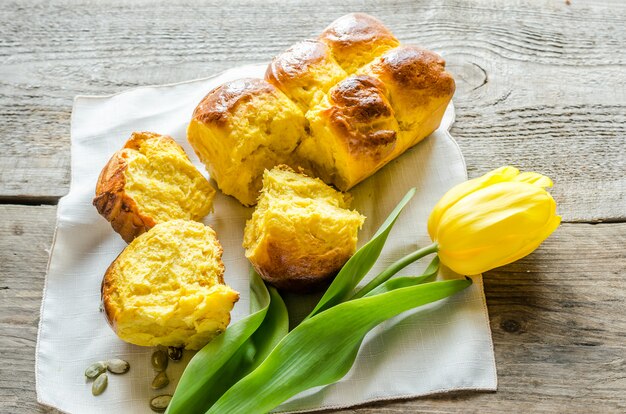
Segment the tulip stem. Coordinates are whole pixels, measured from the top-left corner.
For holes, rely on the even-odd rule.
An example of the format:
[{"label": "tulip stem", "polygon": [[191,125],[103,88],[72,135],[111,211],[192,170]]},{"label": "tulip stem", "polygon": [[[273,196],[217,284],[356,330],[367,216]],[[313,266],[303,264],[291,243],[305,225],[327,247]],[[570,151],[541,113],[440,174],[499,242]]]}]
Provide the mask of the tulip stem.
[{"label": "tulip stem", "polygon": [[427,255],[438,252],[438,246],[436,242],[430,245],[411,253],[396,261],[380,273],[365,286],[356,292],[350,299],[357,299],[362,297],[381,284],[385,282],[398,272],[410,264]]}]

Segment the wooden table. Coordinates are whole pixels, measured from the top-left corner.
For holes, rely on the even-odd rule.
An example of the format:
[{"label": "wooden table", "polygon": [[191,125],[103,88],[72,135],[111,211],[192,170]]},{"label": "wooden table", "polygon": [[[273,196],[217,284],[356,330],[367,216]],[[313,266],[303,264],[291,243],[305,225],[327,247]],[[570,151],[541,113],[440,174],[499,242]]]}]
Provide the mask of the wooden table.
[{"label": "wooden table", "polygon": [[293,2],[189,1],[186,6],[172,2],[119,1],[106,5],[93,1],[1,1],[0,8],[0,409],[2,413],[29,413],[50,411],[35,402],[34,356],[42,288],[54,229],[57,200],[68,191],[70,172],[69,134],[72,99],[77,94],[109,94],[139,85],[169,83],[207,76],[235,65],[266,61],[299,39],[313,35],[338,16],[351,11],[366,11],[382,19],[404,41],[441,51],[457,81],[457,121],[452,131],[465,155],[470,178],[505,164],[546,173],[555,180],[554,192],[564,224],[539,250],[521,261],[484,275],[499,376],[499,390],[495,393],[463,393],[371,405],[341,412],[378,413],[417,412],[626,412],[626,177],[626,4],[622,1],[515,0],[505,4],[499,0],[359,1],[310,0]]}]

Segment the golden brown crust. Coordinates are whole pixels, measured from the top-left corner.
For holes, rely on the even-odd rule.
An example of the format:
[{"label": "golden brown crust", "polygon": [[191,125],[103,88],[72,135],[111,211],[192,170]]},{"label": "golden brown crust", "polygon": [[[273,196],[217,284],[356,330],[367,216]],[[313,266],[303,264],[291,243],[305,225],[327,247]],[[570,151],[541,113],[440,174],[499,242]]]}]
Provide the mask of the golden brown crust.
[{"label": "golden brown crust", "polygon": [[235,110],[240,103],[248,102],[256,96],[275,92],[275,87],[266,81],[261,79],[251,78],[244,78],[225,83],[211,90],[202,100],[195,109],[193,113],[193,119],[206,124],[216,124],[222,126],[226,126],[228,118]]},{"label": "golden brown crust", "polygon": [[396,130],[380,128],[381,121],[393,119],[393,111],[385,95],[386,91],[384,84],[371,76],[360,75],[347,78],[330,91],[330,102],[332,106],[326,111],[330,123],[339,137],[345,140],[351,153],[368,154],[375,158],[382,158],[391,151],[396,140]]},{"label": "golden brown crust", "polygon": [[348,210],[349,195],[340,193],[316,178],[312,178],[285,165],[280,165],[264,173],[264,185],[258,207],[246,224],[243,245],[246,250],[246,256],[264,280],[282,290],[304,292],[315,290],[326,285],[349,259],[356,249],[358,231],[365,218],[355,211]]},{"label": "golden brown crust", "polygon": [[135,201],[127,195],[124,189],[126,181],[124,174],[128,166],[129,148],[124,148],[113,155],[100,174],[96,187],[96,193],[93,203],[99,213],[110,222],[115,231],[120,234],[128,244],[136,237],[153,227],[156,223],[152,218],[141,213]]},{"label": "golden brown crust", "polygon": [[379,60],[372,64],[372,72],[382,76],[383,80],[388,79],[408,93],[418,90],[426,91],[433,96],[453,95],[455,88],[455,83],[451,74],[445,71],[445,60],[434,52],[411,45],[395,48],[382,55]]},{"label": "golden brown crust", "polygon": [[399,45],[399,42],[393,34],[382,22],[370,15],[363,13],[352,13],[341,17],[330,24],[322,33],[319,37],[320,40],[330,46],[336,59],[340,62],[343,62],[349,66],[352,62],[345,62],[346,58],[356,59],[354,53],[358,51],[365,55],[361,64],[365,63],[377,55],[367,57],[372,53],[376,53],[379,46],[390,48]]},{"label": "golden brown crust", "polygon": [[126,142],[123,148],[139,151],[143,143],[149,140],[157,139],[170,145],[178,150],[178,152],[188,160],[190,160],[183,148],[170,136],[166,135],[162,135],[154,132],[143,131],[141,132],[133,132],[130,137]]},{"label": "golden brown crust", "polygon": [[305,40],[294,45],[279,55],[273,58],[266,71],[265,79],[274,85],[278,86],[285,81],[289,81],[309,75],[310,67],[322,61],[327,58],[329,50],[326,44],[315,40]]},{"label": "golden brown crust", "polygon": [[363,13],[350,13],[339,18],[331,23],[322,33],[319,38],[326,43],[331,44],[334,49],[343,49],[352,47],[359,44],[370,44],[382,39],[397,40],[393,34],[381,21],[370,15]]},{"label": "golden brown crust", "polygon": [[102,309],[105,315],[107,322],[114,332],[117,332],[116,315],[117,309],[114,305],[111,297],[115,288],[115,277],[113,269],[117,266],[117,257],[107,269],[103,278],[101,285],[101,301]]},{"label": "golden brown crust", "polygon": [[295,247],[287,241],[279,241],[269,240],[264,243],[268,260],[260,262],[251,261],[255,269],[264,280],[281,290],[300,293],[312,292],[321,289],[327,285],[351,256],[346,255],[338,249],[328,251],[322,255],[303,255],[301,250]]}]

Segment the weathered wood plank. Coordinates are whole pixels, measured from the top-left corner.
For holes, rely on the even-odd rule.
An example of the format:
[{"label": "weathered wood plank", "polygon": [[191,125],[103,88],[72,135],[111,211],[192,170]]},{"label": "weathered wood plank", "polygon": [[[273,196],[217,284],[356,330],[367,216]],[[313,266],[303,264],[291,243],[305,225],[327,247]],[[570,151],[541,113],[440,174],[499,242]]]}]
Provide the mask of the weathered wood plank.
[{"label": "weathered wood plank", "polygon": [[[626,352],[626,253],[623,248],[626,243],[626,224],[565,224],[534,253],[521,261],[485,275],[485,286],[493,334],[499,378],[499,390],[495,393],[462,393],[396,402],[386,402],[338,412],[345,413],[447,412],[487,413],[516,412],[553,412],[584,413],[591,407],[602,413],[625,412],[626,370],[624,356]],[[0,358],[0,412],[22,413],[49,412],[46,408],[37,405],[34,388],[34,357],[39,310],[45,269],[54,226],[56,208],[49,206],[6,206],[0,206]]]},{"label": "weathered wood plank", "polygon": [[66,193],[69,183],[69,127],[72,99],[75,94],[101,94],[115,92],[138,85],[166,83],[206,76],[235,65],[264,61],[296,41],[316,33],[335,18],[349,11],[363,10],[380,17],[405,42],[418,43],[442,52],[457,80],[458,119],[453,131],[466,157],[470,177],[506,163],[547,173],[556,179],[555,194],[566,221],[620,221],[626,219],[626,162],[623,152],[626,147],[626,60],[621,52],[626,45],[626,6],[619,1],[576,2],[568,6],[564,1],[526,0],[505,4],[495,0],[396,1],[387,3],[346,0],[341,2],[323,1],[273,2],[230,1],[227,8],[219,1],[185,3],[119,1],[112,3],[59,1],[51,2],[3,2],[0,6],[0,57],[0,137],[0,197],[18,199],[23,196],[55,198]]},{"label": "weathered wood plank", "polygon": [[0,358],[3,362],[0,366],[0,412],[9,413],[46,412],[36,403],[34,367],[35,350],[43,284],[55,223],[56,206],[31,206],[27,207],[4,205],[0,207]]}]

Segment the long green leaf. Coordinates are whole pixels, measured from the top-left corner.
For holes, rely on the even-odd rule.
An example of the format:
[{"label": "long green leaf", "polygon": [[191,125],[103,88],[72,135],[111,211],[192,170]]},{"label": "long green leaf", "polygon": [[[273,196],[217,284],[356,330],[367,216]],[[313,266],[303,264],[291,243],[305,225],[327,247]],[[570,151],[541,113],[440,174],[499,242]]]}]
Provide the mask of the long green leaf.
[{"label": "long green leaf", "polygon": [[284,337],[259,367],[230,388],[206,414],[245,414],[266,413],[291,397],[307,389],[332,383],[343,377],[352,366],[364,337],[373,327],[385,320],[412,308],[445,298],[471,285],[471,279],[459,279],[422,284],[415,286],[400,288],[388,292],[349,301],[337,305],[305,321]]},{"label": "long green leaf", "polygon": [[343,267],[311,313],[305,320],[325,310],[330,308],[348,298],[348,297],[357,285],[369,271],[375,263],[379,256],[390,232],[398,217],[403,209],[415,194],[416,190],[412,187],[398,204],[379,228],[371,240],[359,249],[349,260]]},{"label": "long green leaf", "polygon": [[251,308],[252,314],[228,327],[225,332],[207,344],[191,359],[182,376],[167,410],[168,414],[183,413],[202,413],[209,407],[229,388],[263,361],[274,346],[288,333],[288,320],[286,307],[277,291],[272,286],[268,290],[258,274],[251,272]]},{"label": "long green leaf", "polygon": [[410,277],[410,276],[391,279],[372,290],[364,296],[371,296],[392,291],[401,288],[413,286],[427,282],[435,278],[439,269],[439,258],[435,256],[422,275]]},{"label": "long green leaf", "polygon": [[285,304],[278,292],[273,286],[268,287],[271,298],[270,305],[262,323],[250,338],[250,342],[254,348],[254,358],[244,372],[240,373],[237,379],[241,378],[257,367],[269,354],[278,343],[287,335],[289,327],[289,321],[287,309]]}]

